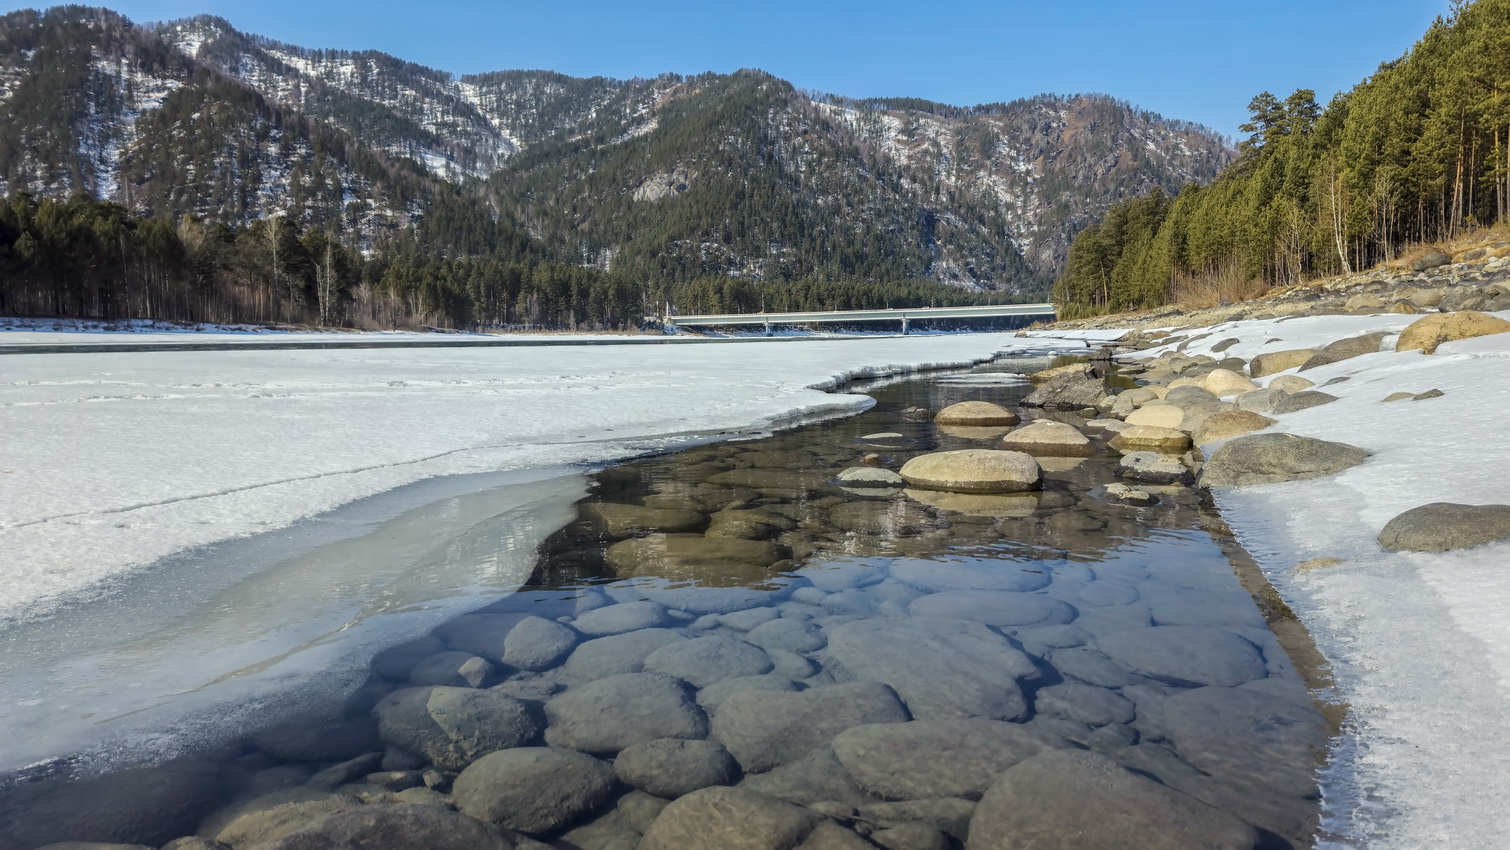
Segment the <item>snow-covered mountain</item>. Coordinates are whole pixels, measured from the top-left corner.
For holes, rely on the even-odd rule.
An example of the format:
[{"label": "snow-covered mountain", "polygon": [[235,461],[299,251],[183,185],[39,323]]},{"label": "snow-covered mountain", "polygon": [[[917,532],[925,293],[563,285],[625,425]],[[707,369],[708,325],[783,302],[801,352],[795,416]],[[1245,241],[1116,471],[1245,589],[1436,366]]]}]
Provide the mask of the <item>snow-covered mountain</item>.
[{"label": "snow-covered mountain", "polygon": [[926,278],[994,289],[1038,290],[1059,270],[1072,236],[1121,198],[1211,179],[1232,157],[1226,141],[1206,129],[1146,113],[1104,96],[1046,97],[966,109],[913,100],[856,100],[806,93],[762,72],[624,80],[575,78],[544,71],[511,71],[460,77],[376,52],[315,51],[243,33],[212,16],[140,26],[108,10],[60,7],[0,16],[0,190],[59,196],[83,192],[144,214],[193,215],[234,225],[272,214],[356,236],[369,248],[424,217],[443,198],[450,218],[484,215],[509,218],[555,256],[598,267],[630,262],[680,278],[723,274],[763,279]]}]

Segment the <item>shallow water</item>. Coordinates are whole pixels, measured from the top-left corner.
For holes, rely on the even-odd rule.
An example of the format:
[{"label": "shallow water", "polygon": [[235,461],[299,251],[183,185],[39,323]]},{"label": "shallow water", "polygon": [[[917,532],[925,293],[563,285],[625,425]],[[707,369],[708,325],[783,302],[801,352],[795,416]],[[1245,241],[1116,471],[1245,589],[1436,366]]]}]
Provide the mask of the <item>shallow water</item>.
[{"label": "shallow water", "polygon": [[[212,838],[227,826],[227,809],[272,792],[305,801],[338,790],[342,800],[476,806],[448,792],[461,767],[487,752],[414,754],[429,744],[398,728],[393,706],[410,685],[481,688],[518,700],[550,743],[610,759],[626,745],[660,737],[714,738],[735,755],[743,787],[821,810],[854,834],[881,837],[904,822],[924,822],[960,845],[969,811],[990,783],[968,778],[982,751],[979,736],[1015,736],[1016,757],[992,766],[991,777],[1038,749],[1086,749],[1259,828],[1263,846],[1306,845],[1318,818],[1314,772],[1327,734],[1308,691],[1219,547],[1193,488],[1155,488],[1157,503],[1137,508],[1103,498],[1098,488],[1116,480],[1114,450],[1083,459],[1042,459],[1047,481],[1041,494],[973,496],[887,488],[839,488],[829,479],[860,464],[894,469],[923,451],[989,447],[1008,428],[955,429],[903,417],[906,408],[982,398],[1012,407],[1032,389],[1013,372],[1047,365],[1021,361],[872,388],[877,405],[864,414],[754,440],[713,445],[627,463],[595,475],[574,521],[545,540],[528,586],[437,628],[433,637],[388,649],[336,719],[306,718],[246,736],[185,761],[150,770],[206,789],[191,810],[148,816],[132,835],[74,805],[73,823],[39,824],[84,789],[94,798],[144,793],[104,779],[73,786],[33,783],[0,807],[0,835],[9,828],[22,846],[66,838],[157,842],[194,831]],[[646,826],[644,794],[621,785],[579,817],[528,831],[566,847],[632,846]],[[931,732],[921,754],[881,756],[887,745],[859,741],[845,728],[910,718]],[[674,676],[678,695],[659,692],[661,716],[635,719],[635,703],[657,686],[646,671]],[[954,799],[953,819],[898,811],[910,800]],[[1069,805],[1033,815],[1073,831],[1081,814]],[[332,777],[315,771],[366,753],[384,753]],[[507,639],[523,623],[542,637],[531,644]],[[401,605],[424,605],[421,581]],[[384,724],[381,741],[370,716],[378,701]],[[1028,413],[1082,425],[1077,415]],[[822,701],[843,692],[842,710]]]}]

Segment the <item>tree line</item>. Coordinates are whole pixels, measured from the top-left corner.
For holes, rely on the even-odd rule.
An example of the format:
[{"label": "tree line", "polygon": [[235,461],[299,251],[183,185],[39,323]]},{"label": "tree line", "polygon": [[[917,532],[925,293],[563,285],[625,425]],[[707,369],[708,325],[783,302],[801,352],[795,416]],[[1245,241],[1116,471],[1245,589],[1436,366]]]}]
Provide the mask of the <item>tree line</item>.
[{"label": "tree line", "polygon": [[1311,90],[1299,90],[1283,100],[1265,91],[1251,101],[1237,160],[1210,186],[1188,186],[1172,200],[1156,194],[1118,204],[1099,225],[1085,229],[1072,244],[1066,269],[1052,295],[1065,317],[1155,307],[1198,292],[1244,293],[1293,284],[1312,277],[1348,273],[1394,259],[1405,244],[1448,240],[1463,230],[1504,220],[1510,211],[1510,0],[1457,2],[1451,14],[1438,19],[1410,51],[1322,108]]},{"label": "tree line", "polygon": [[366,255],[337,232],[306,226],[286,215],[263,217],[241,228],[194,218],[138,217],[116,204],[79,195],[63,202],[19,193],[0,204],[0,315],[21,317],[148,318],[182,322],[286,324],[370,328],[402,328],[627,330],[668,309],[681,314],[990,304],[995,293],[981,293],[924,281],[791,281],[778,285],[719,276],[679,280],[566,264],[535,255],[512,227],[495,232],[444,204],[424,222]]}]

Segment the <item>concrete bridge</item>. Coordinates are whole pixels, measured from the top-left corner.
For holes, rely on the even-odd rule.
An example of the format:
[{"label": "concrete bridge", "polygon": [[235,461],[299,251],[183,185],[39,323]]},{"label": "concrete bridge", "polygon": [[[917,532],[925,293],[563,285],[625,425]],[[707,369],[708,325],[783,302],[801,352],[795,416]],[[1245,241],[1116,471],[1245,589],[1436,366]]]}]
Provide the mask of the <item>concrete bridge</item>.
[{"label": "concrete bridge", "polygon": [[883,321],[900,323],[902,334],[908,334],[912,322],[939,319],[959,319],[1021,317],[1031,320],[1056,318],[1053,304],[1010,304],[981,306],[810,312],[733,314],[665,317],[666,326],[689,327],[748,326],[763,326],[767,336],[771,336],[775,325],[846,324]]}]

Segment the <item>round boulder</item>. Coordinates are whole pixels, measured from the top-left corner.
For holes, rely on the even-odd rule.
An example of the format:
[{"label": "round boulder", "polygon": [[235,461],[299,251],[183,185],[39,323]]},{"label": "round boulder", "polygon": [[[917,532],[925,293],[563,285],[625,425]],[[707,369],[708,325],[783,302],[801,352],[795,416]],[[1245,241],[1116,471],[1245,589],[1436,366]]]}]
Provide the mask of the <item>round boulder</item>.
[{"label": "round boulder", "polygon": [[1031,456],[1020,452],[970,449],[935,453],[912,458],[902,468],[899,473],[909,485],[916,488],[971,493],[993,493],[1020,492],[1042,489],[1042,469]]},{"label": "round boulder", "polygon": [[1095,453],[1095,446],[1076,428],[1068,424],[1047,420],[1038,420],[1011,432],[1002,439],[1001,448],[1010,451],[1020,452],[1035,456],[1060,457],[1087,457]]},{"label": "round boulder", "polygon": [[1192,626],[1159,626],[1124,630],[1105,635],[1097,640],[1104,653],[1127,667],[1169,684],[1185,687],[1208,685],[1232,687],[1267,676],[1266,666],[1257,648],[1249,641],[1223,629]]},{"label": "round boulder", "polygon": [[947,797],[979,797],[1003,771],[1026,759],[1054,749],[1070,747],[1069,742],[1022,724],[980,719],[944,720],[862,725],[847,730],[834,738],[833,747],[839,761],[864,790],[885,800],[917,800]]},{"label": "round boulder", "polygon": [[1378,536],[1379,544],[1389,551],[1411,551],[1438,552],[1477,546],[1510,538],[1510,505],[1467,505],[1438,502],[1413,508],[1391,519]]},{"label": "round boulder", "polygon": [[894,471],[879,468],[862,466],[846,468],[832,479],[835,484],[845,487],[868,488],[901,487],[905,485],[904,479]]},{"label": "round boulder", "polygon": [[658,739],[629,747],[620,752],[614,762],[614,771],[619,780],[630,786],[665,799],[673,799],[703,788],[733,784],[739,777],[738,765],[726,749],[716,742],[703,740]]},{"label": "round boulder", "polygon": [[1234,395],[1259,388],[1245,377],[1231,370],[1218,368],[1208,373],[1202,380],[1201,386],[1218,397]]},{"label": "round boulder", "polygon": [[1209,848],[1254,848],[1260,839],[1253,827],[1199,800],[1132,772],[1105,755],[1089,751],[1057,750],[1024,760],[1003,773],[982,798],[971,821],[967,850],[996,850],[1000,848],[1061,848],[1065,850],[1097,850],[1112,847],[1158,847],[1173,850],[1205,850]]},{"label": "round boulder", "polygon": [[613,676],[573,688],[551,700],[544,706],[549,723],[545,737],[551,745],[590,753],[613,754],[633,745],[663,738],[702,739],[708,735],[708,718],[693,701],[685,685],[677,679],[659,673],[632,673]]},{"label": "round boulder", "polygon": [[1214,453],[1203,469],[1200,481],[1203,486],[1235,486],[1272,483],[1313,478],[1333,474],[1360,464],[1371,454],[1367,451],[1351,445],[1280,433],[1242,436],[1232,439]]},{"label": "round boulder", "polygon": [[[1178,406],[1171,404],[1160,404],[1156,405],[1145,405],[1127,416],[1125,422],[1130,426],[1149,426],[1170,429],[1178,429],[1185,416],[1185,411]],[[1119,429],[1118,433],[1125,430]]]},{"label": "round boulder", "polygon": [[492,691],[452,687],[403,688],[386,696],[373,709],[381,738],[385,743],[422,756],[442,769],[458,770],[492,750],[518,747],[534,740],[541,730],[524,705],[514,698]]},{"label": "round boulder", "polygon": [[723,635],[715,635],[667,645],[645,658],[644,666],[647,671],[659,672],[690,683],[695,687],[705,687],[725,678],[761,675],[772,670],[772,661],[764,650],[749,643]]},{"label": "round boulder", "polygon": [[471,688],[482,687],[493,675],[494,669],[487,661],[478,656],[462,651],[448,651],[435,654],[419,662],[411,671],[409,677],[410,683],[419,686],[441,686]]},{"label": "round boulder", "polygon": [[607,763],[575,751],[548,747],[502,749],[483,757],[462,771],[453,782],[452,797],[461,812],[477,819],[531,835],[543,835],[555,832],[606,803],[614,786],[614,770]]},{"label": "round boulder", "polygon": [[1191,444],[1190,438],[1182,432],[1174,429],[1143,425],[1136,425],[1121,432],[1110,440],[1112,447],[1125,452],[1150,451],[1172,454],[1180,454],[1189,449]]},{"label": "round boulder", "polygon": [[935,414],[934,421],[939,425],[987,426],[1007,426],[1016,425],[1021,418],[1011,410],[993,403],[982,401],[964,401],[949,406]]},{"label": "round boulder", "polygon": [[1118,466],[1118,475],[1126,479],[1143,483],[1157,485],[1190,484],[1194,479],[1193,473],[1175,456],[1154,452],[1139,451],[1126,454],[1120,459]]},{"label": "round boulder", "polygon": [[825,819],[812,810],[743,788],[710,787],[686,795],[670,803],[651,824],[638,846],[638,850],[686,850],[690,848],[737,848],[741,850],[789,850],[803,843]]},{"label": "round boulder", "polygon": [[1252,411],[1236,410],[1217,414],[1207,419],[1192,435],[1194,442],[1198,445],[1204,445],[1260,430],[1276,423],[1273,419]]},{"label": "round boulder", "polygon": [[535,850],[544,846],[516,833],[436,805],[374,805],[330,815],[275,840],[257,845],[258,850],[358,850],[375,847],[407,847],[431,850]]},{"label": "round boulder", "polygon": [[1414,322],[1402,331],[1396,345],[1396,351],[1420,350],[1425,354],[1433,354],[1439,345],[1449,341],[1510,332],[1510,321],[1484,313],[1472,311],[1464,311],[1452,313],[1439,313],[1426,316]]}]

